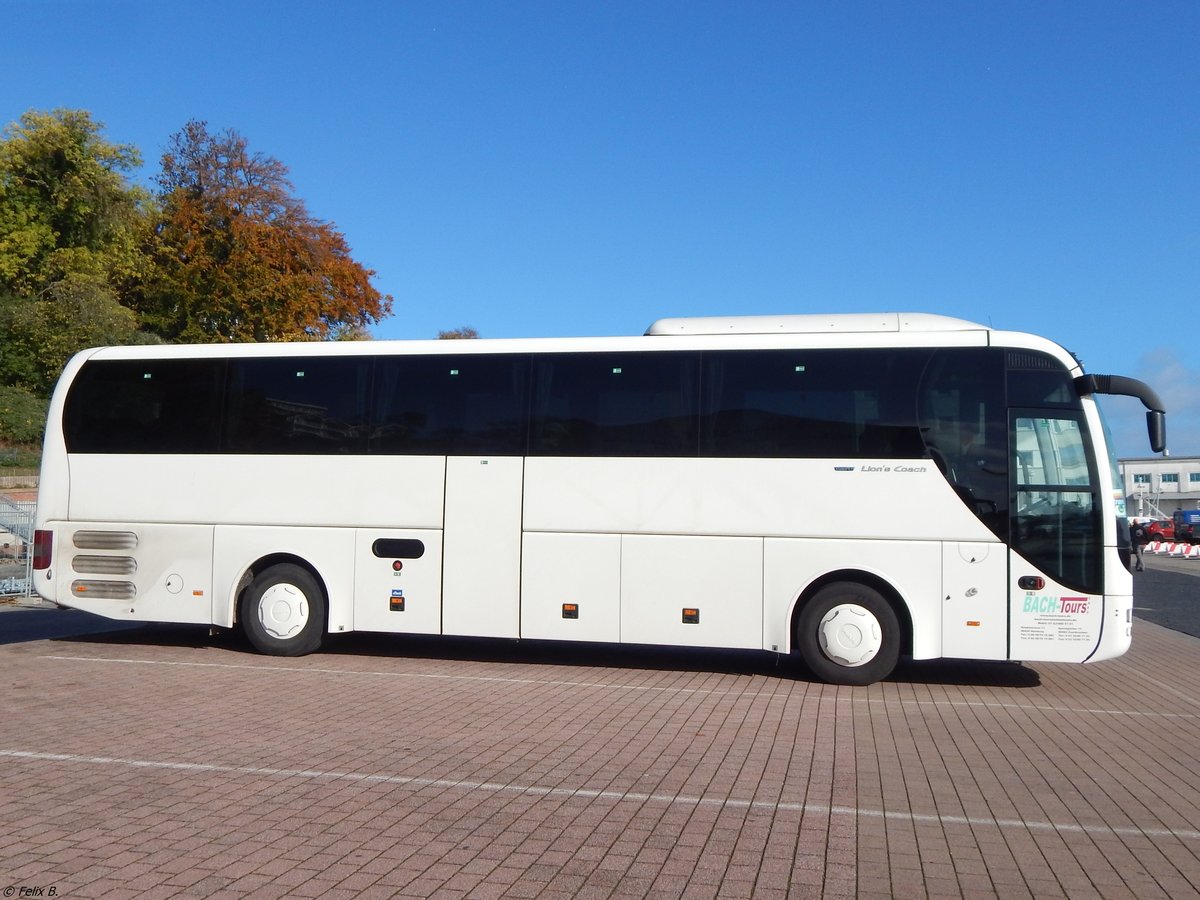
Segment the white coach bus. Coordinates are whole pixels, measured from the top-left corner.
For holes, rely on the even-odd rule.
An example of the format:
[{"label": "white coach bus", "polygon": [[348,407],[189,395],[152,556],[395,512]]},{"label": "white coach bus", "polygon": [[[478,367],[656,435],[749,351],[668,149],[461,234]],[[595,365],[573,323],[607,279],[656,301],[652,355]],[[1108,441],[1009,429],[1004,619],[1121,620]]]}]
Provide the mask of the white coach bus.
[{"label": "white coach bus", "polygon": [[1129,378],[1085,375],[1072,355],[1045,339],[940,316],[894,314],[664,319],[640,337],[557,339],[114,347],[82,351],[65,368],[51,403],[41,478],[34,566],[36,588],[45,599],[115,619],[241,626],[257,650],[293,656],[316,650],[325,634],[361,631],[757,649],[798,654],[816,676],[835,683],[867,684],[889,675],[899,656],[1087,662],[1119,656],[1131,643],[1132,592],[1120,486],[1095,393],[1128,394],[1144,401],[1153,449],[1164,448],[1164,413],[1153,390]]}]

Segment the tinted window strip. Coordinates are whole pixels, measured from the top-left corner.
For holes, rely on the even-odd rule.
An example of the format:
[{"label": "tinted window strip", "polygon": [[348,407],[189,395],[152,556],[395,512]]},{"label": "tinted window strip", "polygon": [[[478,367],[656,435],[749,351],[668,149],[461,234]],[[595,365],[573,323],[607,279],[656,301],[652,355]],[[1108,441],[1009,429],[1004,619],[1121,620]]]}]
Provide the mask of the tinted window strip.
[{"label": "tinted window strip", "polygon": [[[567,354],[470,354],[358,357],[255,357],[202,360],[92,361],[84,365],[68,396],[64,427],[69,452],[440,455],[914,458],[924,455],[914,407],[922,370],[931,351],[922,349],[638,351]],[[208,370],[202,378],[164,379],[163,420],[192,422],[187,440],[165,428],[134,428],[139,414],[123,406],[153,406],[153,398],[133,382],[131,371],[147,367],[163,371]],[[299,373],[322,373],[310,383],[301,383]]]}]

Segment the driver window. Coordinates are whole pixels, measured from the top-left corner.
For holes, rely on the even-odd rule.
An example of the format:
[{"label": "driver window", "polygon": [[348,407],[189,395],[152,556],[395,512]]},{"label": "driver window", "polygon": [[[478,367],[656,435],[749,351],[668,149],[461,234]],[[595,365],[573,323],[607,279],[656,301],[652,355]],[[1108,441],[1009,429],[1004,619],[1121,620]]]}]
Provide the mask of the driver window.
[{"label": "driver window", "polygon": [[941,470],[964,503],[1001,539],[1006,539],[1008,524],[1008,456],[1007,411],[1004,395],[1003,356],[994,350],[964,349],[946,349],[935,353],[924,378],[920,401],[920,420],[922,436],[929,456]]}]

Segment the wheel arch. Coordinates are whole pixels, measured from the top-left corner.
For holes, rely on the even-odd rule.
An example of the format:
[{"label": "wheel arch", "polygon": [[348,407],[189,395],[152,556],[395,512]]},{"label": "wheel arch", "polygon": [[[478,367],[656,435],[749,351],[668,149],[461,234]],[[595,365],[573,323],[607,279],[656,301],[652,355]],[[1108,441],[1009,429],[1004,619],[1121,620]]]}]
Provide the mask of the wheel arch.
[{"label": "wheel arch", "polygon": [[315,566],[305,558],[292,553],[277,552],[260,557],[245,568],[235,586],[230,602],[232,609],[232,619],[236,625],[240,623],[242,599],[244,593],[258,575],[275,565],[284,564],[295,565],[307,571],[314,579],[322,592],[324,600],[324,619],[321,629],[327,633],[328,629],[330,603],[329,590],[326,580]]},{"label": "wheel arch", "polygon": [[859,583],[880,593],[894,610],[901,629],[900,655],[911,655],[913,644],[913,628],[910,610],[902,595],[890,581],[875,573],[859,569],[844,568],[828,572],[809,583],[797,596],[791,608],[788,623],[788,651],[795,649],[798,621],[806,605],[821,589],[832,583],[845,582]]}]

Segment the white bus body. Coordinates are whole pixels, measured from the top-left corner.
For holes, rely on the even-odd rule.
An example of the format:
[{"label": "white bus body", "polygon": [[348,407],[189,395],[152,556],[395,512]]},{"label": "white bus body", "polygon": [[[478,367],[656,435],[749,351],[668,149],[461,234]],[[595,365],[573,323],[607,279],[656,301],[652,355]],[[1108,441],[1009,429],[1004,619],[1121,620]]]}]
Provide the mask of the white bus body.
[{"label": "white bus body", "polygon": [[258,649],[287,655],[315,649],[323,634],[365,631],[799,651],[817,676],[841,683],[868,683],[888,674],[898,655],[1082,662],[1118,657],[1131,643],[1132,577],[1121,547],[1119,491],[1097,406],[1076,360],[1049,340],[936,316],[885,315],[663,320],[642,337],[101,348],[80,353],[67,365],[51,402],[40,485],[35,586],[45,599],[115,619],[242,626]]}]

